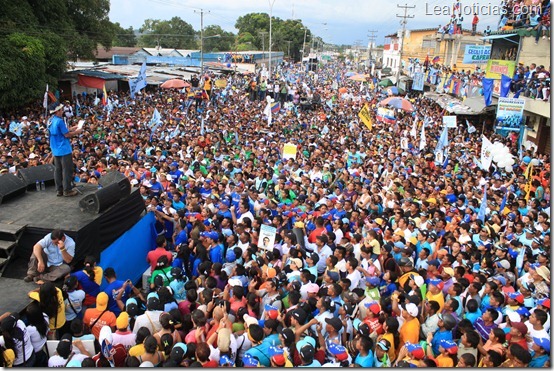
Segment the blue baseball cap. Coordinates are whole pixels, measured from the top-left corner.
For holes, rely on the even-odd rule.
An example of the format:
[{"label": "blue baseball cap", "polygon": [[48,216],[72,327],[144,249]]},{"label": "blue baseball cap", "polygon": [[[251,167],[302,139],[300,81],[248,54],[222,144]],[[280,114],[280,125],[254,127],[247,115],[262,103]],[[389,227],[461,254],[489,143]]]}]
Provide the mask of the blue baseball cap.
[{"label": "blue baseball cap", "polygon": [[515,311],[522,316],[530,316],[531,313],[529,311],[526,307],[520,307]]},{"label": "blue baseball cap", "polygon": [[271,346],[268,351],[268,355],[271,357],[278,355],[283,355],[284,353],[284,349],[276,346]]},{"label": "blue baseball cap", "polygon": [[366,277],[366,282],[370,284],[371,285],[375,286],[379,285],[380,281],[380,279],[379,277],[369,276],[371,277]]},{"label": "blue baseball cap", "polygon": [[202,231],[201,236],[205,238],[209,238],[215,241],[217,241],[219,238],[219,234],[216,232],[203,232]]},{"label": "blue baseball cap", "polygon": [[226,205],[224,206],[230,207],[231,203],[228,199],[223,199],[225,200],[221,200],[220,203],[221,204]]},{"label": "blue baseball cap", "polygon": [[228,355],[222,355],[220,358],[220,366],[229,366],[233,367],[235,364],[230,358]]},{"label": "blue baseball cap", "polygon": [[429,279],[428,282],[428,284],[436,286],[439,286],[442,282],[443,284],[443,281],[439,279]]},{"label": "blue baseball cap", "polygon": [[236,259],[236,255],[233,249],[229,249],[226,254],[226,261],[229,262],[234,262]]},{"label": "blue baseball cap", "polygon": [[339,344],[335,343],[330,343],[328,347],[328,349],[331,354],[336,355],[345,354],[346,352],[346,348],[343,346]]},{"label": "blue baseball cap", "polygon": [[550,353],[551,346],[551,342],[550,339],[546,338],[541,338],[533,337],[534,342],[540,347],[544,349],[547,353]]},{"label": "blue baseball cap", "polygon": [[244,367],[257,367],[259,366],[259,362],[258,359],[255,358],[248,354],[245,354],[243,358],[243,363]]}]

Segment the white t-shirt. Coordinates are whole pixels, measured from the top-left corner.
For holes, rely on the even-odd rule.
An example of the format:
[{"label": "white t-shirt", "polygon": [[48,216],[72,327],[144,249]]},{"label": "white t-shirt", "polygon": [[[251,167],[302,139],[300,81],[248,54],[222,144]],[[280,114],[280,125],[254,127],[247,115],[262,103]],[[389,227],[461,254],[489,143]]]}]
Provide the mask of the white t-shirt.
[{"label": "white t-shirt", "polygon": [[[64,367],[67,362],[68,364],[68,359],[63,358],[60,356],[56,354],[56,355],[50,357],[49,361],[48,362],[48,367],[55,367],[57,368]],[[81,362],[85,359],[90,357],[82,354],[74,354],[70,361],[74,361],[75,360]]]},{"label": "white t-shirt", "polygon": [[360,288],[362,279],[361,274],[358,270],[354,270],[354,271],[346,276],[351,282],[351,284],[349,290],[351,291],[357,288]]},{"label": "white t-shirt", "polygon": [[113,341],[113,345],[122,344],[125,348],[127,351],[132,347],[136,345],[136,336],[137,335],[132,332],[120,332],[119,330],[112,334]]},{"label": "white t-shirt", "polygon": [[[34,351],[37,352],[41,350],[45,344],[47,340],[47,333],[45,334],[40,334],[35,326],[31,325],[30,325],[26,327],[33,346]],[[43,318],[48,325],[49,321],[49,316],[44,313],[43,314]],[[46,329],[48,330],[49,326],[47,325]],[[43,335],[43,337],[40,336]]]},{"label": "white t-shirt", "polygon": [[[32,355],[34,351],[32,342],[31,341],[29,333],[23,321],[18,320],[16,326],[23,331],[24,347],[25,356],[25,360],[29,360]],[[20,365],[24,363],[23,350],[23,345],[21,341],[14,339],[15,346],[17,349],[17,355],[13,364],[15,366]],[[0,336],[0,345],[5,347],[5,341],[3,336]]]},{"label": "white t-shirt", "polygon": [[161,325],[159,321],[159,318],[162,312],[163,311],[146,311],[145,313],[137,317],[133,329],[133,333],[136,334],[141,327],[147,327],[150,331],[152,333],[158,332],[161,328]]}]

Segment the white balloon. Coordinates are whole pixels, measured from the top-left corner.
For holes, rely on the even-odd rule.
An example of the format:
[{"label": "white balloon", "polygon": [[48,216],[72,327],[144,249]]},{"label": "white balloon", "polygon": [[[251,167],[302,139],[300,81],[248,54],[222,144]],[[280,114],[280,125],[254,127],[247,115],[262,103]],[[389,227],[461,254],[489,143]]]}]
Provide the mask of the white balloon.
[{"label": "white balloon", "polygon": [[507,173],[511,173],[513,170],[513,166],[511,165],[509,165],[504,168]]},{"label": "white balloon", "polygon": [[502,161],[503,161],[504,157],[502,153],[498,152],[494,152],[496,153],[493,153],[493,161],[497,162],[498,163]]},{"label": "white balloon", "polygon": [[504,159],[500,160],[502,161],[497,162],[498,167],[503,168],[505,168],[507,165],[508,167],[508,165]]},{"label": "white balloon", "polygon": [[533,166],[538,166],[540,163],[541,162],[537,159],[533,159],[532,158],[531,163]]},{"label": "white balloon", "polygon": [[515,161],[513,157],[511,156],[507,159],[507,163],[509,166],[513,166],[515,163]]}]

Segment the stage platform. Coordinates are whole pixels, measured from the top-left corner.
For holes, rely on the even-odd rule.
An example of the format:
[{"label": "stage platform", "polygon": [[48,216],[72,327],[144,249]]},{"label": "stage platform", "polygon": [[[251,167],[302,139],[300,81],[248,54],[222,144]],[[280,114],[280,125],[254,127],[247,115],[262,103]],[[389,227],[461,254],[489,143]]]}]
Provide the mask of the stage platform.
[{"label": "stage platform", "polygon": [[46,191],[27,191],[23,196],[9,200],[0,205],[0,223],[23,225],[34,228],[51,229],[53,226],[68,231],[77,231],[99,217],[100,214],[94,214],[82,212],[79,207],[79,201],[85,196],[93,193],[97,191],[98,187],[92,184],[79,183],[78,189],[84,194],[71,197],[57,197],[54,186],[46,187]]},{"label": "stage platform", "polygon": [[[24,230],[14,254],[0,279],[0,298],[1,296],[0,314],[6,311],[15,311],[20,312],[29,302],[27,293],[38,286],[33,283],[26,283],[22,280],[26,275],[28,261],[31,254],[33,245],[54,229],[60,229],[76,241],[76,251],[74,259],[71,265],[73,269],[80,269],[84,258],[88,255],[93,255],[99,260],[101,252],[115,241],[121,235],[139,221],[144,211],[144,202],[137,189],[133,190],[129,196],[122,199],[102,213],[97,214],[81,211],[79,201],[84,197],[97,191],[98,186],[90,184],[78,183],[77,188],[83,193],[73,197],[57,197],[54,186],[47,186],[45,191],[39,191],[31,190],[20,196],[6,201],[0,204],[0,224],[11,224],[25,226]],[[56,282],[60,287],[62,282]]]}]

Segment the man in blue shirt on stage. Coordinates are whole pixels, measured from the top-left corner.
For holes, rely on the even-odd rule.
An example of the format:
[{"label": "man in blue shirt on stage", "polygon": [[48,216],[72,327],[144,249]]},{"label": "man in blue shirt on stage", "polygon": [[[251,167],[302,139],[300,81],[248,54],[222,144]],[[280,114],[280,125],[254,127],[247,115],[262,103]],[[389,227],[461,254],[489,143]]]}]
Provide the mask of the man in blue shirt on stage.
[{"label": "man in blue shirt on stage", "polygon": [[50,136],[50,147],[54,157],[55,173],[55,183],[57,192],[57,196],[62,196],[69,197],[77,195],[78,191],[72,188],[72,183],[74,168],[72,157],[72,148],[69,138],[82,132],[82,128],[80,129],[76,126],[68,129],[63,117],[63,105],[61,104],[49,112],[53,115],[50,121],[48,128]]}]

